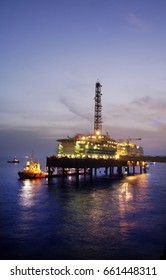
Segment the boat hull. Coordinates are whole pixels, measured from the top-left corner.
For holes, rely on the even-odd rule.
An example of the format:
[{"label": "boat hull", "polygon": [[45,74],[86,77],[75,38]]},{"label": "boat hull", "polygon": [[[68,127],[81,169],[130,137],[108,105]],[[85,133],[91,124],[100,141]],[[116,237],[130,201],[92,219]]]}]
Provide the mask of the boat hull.
[{"label": "boat hull", "polygon": [[47,176],[47,174],[43,172],[35,173],[33,172],[19,171],[18,174],[21,180],[22,179],[29,179],[42,178],[46,178]]},{"label": "boat hull", "polygon": [[18,163],[19,163],[19,160],[10,160],[6,162],[9,163],[15,163],[13,164]]}]

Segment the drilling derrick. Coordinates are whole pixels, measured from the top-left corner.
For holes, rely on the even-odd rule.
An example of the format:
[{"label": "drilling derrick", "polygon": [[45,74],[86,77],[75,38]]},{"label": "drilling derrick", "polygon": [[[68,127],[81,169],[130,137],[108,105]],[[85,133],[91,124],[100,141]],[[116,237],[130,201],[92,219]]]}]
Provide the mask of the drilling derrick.
[{"label": "drilling derrick", "polygon": [[101,134],[102,132],[102,117],[101,110],[102,112],[101,98],[102,92],[101,94],[101,89],[102,85],[98,82],[96,83],[95,92],[95,96],[94,101],[95,99],[95,104],[94,121],[94,134]]}]

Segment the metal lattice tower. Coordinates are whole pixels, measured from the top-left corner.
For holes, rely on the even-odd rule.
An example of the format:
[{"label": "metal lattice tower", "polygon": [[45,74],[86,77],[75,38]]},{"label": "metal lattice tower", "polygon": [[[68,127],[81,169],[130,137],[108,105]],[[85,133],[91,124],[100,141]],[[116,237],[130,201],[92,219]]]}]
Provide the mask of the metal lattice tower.
[{"label": "metal lattice tower", "polygon": [[95,104],[94,121],[94,134],[102,134],[102,113],[101,115],[102,111],[101,98],[102,93],[101,92],[101,88],[102,86],[98,81],[95,86],[95,96],[94,101],[95,99]]}]

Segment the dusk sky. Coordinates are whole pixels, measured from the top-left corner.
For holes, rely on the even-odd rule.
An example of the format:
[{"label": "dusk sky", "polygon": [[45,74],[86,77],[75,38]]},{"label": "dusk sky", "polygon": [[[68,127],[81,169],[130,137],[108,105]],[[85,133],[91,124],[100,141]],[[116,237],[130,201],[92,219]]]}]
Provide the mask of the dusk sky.
[{"label": "dusk sky", "polygon": [[0,0],[0,154],[11,156],[30,153],[33,149],[35,154],[42,153],[46,155],[56,154],[56,139],[74,135],[78,133],[93,133],[95,84],[98,78],[102,86],[102,103],[103,133],[108,132],[112,138],[117,139],[137,138],[142,137],[141,141],[135,142],[144,147],[145,155],[166,155],[166,0]]}]

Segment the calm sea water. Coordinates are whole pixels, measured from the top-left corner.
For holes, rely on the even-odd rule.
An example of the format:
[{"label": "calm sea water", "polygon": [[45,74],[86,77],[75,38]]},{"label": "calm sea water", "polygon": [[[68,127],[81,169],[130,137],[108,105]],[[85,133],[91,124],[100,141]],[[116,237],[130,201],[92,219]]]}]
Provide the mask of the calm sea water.
[{"label": "calm sea water", "polygon": [[7,163],[3,158],[0,162],[0,259],[111,259],[119,260],[128,259],[160,259],[161,255],[166,248],[166,164],[161,164],[151,165],[147,174],[138,175],[126,177],[120,180],[112,180],[99,176],[94,180],[93,185],[90,185],[89,178],[80,177],[80,185],[76,186],[74,177],[66,178],[63,182],[61,178],[55,178],[50,181],[46,179],[26,180],[19,180],[17,172],[24,167],[22,162],[16,165]]}]

